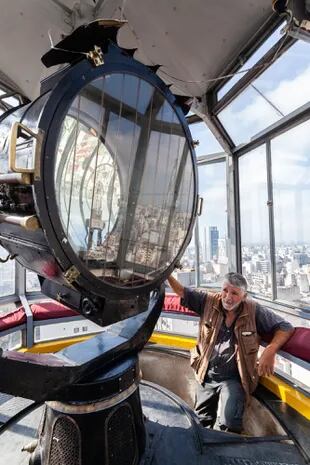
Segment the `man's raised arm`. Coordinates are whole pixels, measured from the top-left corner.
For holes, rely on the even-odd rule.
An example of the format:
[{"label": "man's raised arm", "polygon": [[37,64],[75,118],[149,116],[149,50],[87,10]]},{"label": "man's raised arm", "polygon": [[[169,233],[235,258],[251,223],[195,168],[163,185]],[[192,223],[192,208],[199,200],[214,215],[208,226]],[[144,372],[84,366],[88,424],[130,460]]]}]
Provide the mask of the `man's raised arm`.
[{"label": "man's raised arm", "polygon": [[275,356],[277,352],[289,339],[295,330],[293,329],[285,331],[281,330],[277,330],[274,334],[273,338],[266,348],[264,350],[259,360],[258,365],[258,372],[259,376],[268,376],[273,374],[274,370]]},{"label": "man's raised arm", "polygon": [[167,279],[171,288],[179,297],[184,298],[184,286],[171,275],[167,278]]}]

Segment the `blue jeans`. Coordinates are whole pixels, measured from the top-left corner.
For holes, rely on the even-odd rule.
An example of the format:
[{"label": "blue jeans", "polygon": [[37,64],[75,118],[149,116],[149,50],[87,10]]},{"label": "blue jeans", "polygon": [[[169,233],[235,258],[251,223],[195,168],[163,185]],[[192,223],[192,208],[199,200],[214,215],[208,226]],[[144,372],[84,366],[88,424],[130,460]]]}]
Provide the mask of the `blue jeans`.
[{"label": "blue jeans", "polygon": [[221,429],[237,433],[241,433],[242,429],[242,419],[244,411],[245,401],[245,393],[242,387],[240,380],[236,378],[222,381],[216,381],[212,379],[208,379],[202,385],[197,382],[196,395],[195,410],[199,417],[201,424],[213,428],[217,418],[217,415],[219,399],[221,399],[221,408],[219,414],[219,424]]}]

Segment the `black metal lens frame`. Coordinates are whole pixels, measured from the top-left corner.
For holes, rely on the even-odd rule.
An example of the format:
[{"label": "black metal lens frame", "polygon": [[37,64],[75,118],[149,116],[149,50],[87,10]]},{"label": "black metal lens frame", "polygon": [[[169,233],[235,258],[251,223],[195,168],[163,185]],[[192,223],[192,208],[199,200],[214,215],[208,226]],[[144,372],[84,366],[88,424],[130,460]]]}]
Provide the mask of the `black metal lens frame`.
[{"label": "black metal lens frame", "polygon": [[[38,123],[38,127],[45,132],[45,136],[41,153],[40,167],[41,177],[34,182],[34,187],[39,217],[46,234],[47,240],[61,268],[65,271],[74,266],[79,272],[79,276],[75,279],[74,287],[103,297],[110,296],[115,298],[120,296],[124,297],[139,293],[146,294],[161,284],[171,272],[190,241],[197,208],[197,172],[191,135],[181,107],[176,103],[176,99],[169,89],[153,71],[135,60],[114,44],[110,43],[103,65],[95,67],[86,59],[78,63],[70,68],[52,91]],[[55,198],[54,174],[57,145],[63,122],[74,99],[87,84],[106,75],[112,75],[116,73],[126,73],[145,80],[155,88],[173,108],[184,132],[191,156],[194,184],[193,189],[194,193],[190,224],[185,238],[176,257],[163,273],[151,282],[139,287],[120,287],[102,281],[98,287],[98,280],[79,259],[71,246],[62,226]]]}]

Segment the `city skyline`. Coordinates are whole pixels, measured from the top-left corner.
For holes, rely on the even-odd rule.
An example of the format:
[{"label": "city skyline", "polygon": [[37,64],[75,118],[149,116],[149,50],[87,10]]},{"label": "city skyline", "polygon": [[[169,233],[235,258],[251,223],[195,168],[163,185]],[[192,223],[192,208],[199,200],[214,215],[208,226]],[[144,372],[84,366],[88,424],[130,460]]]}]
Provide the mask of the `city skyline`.
[{"label": "city skyline", "polygon": [[[304,308],[310,308],[310,243],[306,244],[282,243],[275,247],[276,281],[277,299],[289,302]],[[264,243],[248,244],[241,245],[242,259],[242,272],[249,284],[249,291],[266,298],[272,300],[273,287],[272,282],[272,269],[269,244]],[[206,235],[206,227],[201,231],[199,243],[200,285],[221,286],[221,279],[230,269],[229,263],[228,238],[222,234],[217,226],[211,225],[210,230],[218,230],[218,254],[210,259],[210,253],[206,256],[206,252],[210,247],[210,235]],[[195,285],[194,271],[196,267],[196,260],[195,245],[191,243],[182,257],[183,271],[189,273],[185,279],[187,285]]]}]

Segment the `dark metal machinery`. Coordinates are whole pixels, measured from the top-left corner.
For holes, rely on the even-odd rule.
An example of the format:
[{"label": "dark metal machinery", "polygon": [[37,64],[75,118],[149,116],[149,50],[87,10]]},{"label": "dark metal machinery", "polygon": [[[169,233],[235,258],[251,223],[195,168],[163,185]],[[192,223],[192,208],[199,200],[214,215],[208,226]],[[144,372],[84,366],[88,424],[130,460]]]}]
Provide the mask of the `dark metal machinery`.
[{"label": "dark metal machinery", "polygon": [[81,27],[42,57],[46,66],[71,63],[42,84],[42,92],[37,100],[2,118],[0,129],[1,160],[0,165],[0,243],[23,265],[38,273],[42,281],[42,291],[53,298],[70,306],[102,326],[139,313],[146,308],[149,292],[160,285],[170,272],[188,242],[196,212],[197,198],[196,175],[191,137],[179,101],[152,71],[131,58],[132,51],[125,52],[115,44],[116,32],[121,23],[96,21],[87,27]]},{"label": "dark metal machinery", "polygon": [[56,354],[41,355],[4,352],[0,358],[0,391],[40,401],[47,401],[39,433],[39,440],[30,463],[46,465],[138,464],[145,448],[146,436],[139,394],[139,369],[137,355],[149,338],[161,310],[164,294],[161,284],[171,271],[189,241],[197,207],[197,178],[191,137],[184,117],[185,99],[175,97],[156,75],[156,69],[150,69],[134,60],[131,51],[120,49],[116,44],[116,32],[123,23],[115,21],[97,21],[75,31],[41,59],[48,66],[60,64],[62,69],[42,83],[41,95],[33,102],[5,115],[0,122],[0,244],[24,266],[38,273],[43,293],[75,309],[101,326],[109,326],[103,333],[82,344],[78,344]]}]

